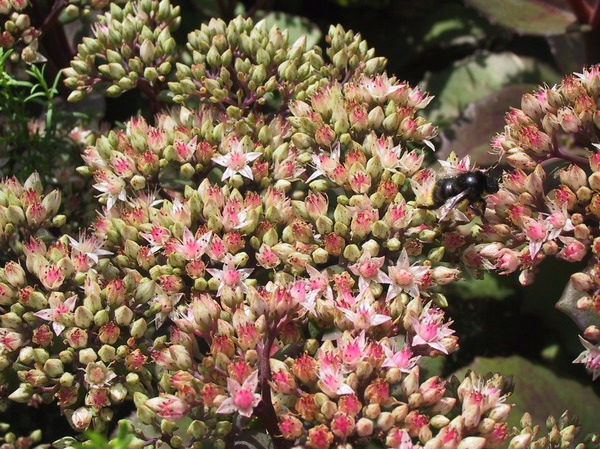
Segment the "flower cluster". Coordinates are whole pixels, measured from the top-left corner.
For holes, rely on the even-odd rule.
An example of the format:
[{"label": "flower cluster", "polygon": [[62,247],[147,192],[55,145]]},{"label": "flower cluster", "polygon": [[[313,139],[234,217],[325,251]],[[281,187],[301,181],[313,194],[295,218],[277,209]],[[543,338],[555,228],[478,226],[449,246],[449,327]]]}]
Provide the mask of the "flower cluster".
[{"label": "flower cluster", "polygon": [[61,200],[60,190],[55,190],[44,195],[44,190],[38,174],[34,173],[22,184],[15,178],[6,178],[0,181],[0,247],[7,255],[18,256],[23,254],[23,245],[30,237],[39,233],[43,235],[44,231],[50,228],[61,227],[66,221],[66,216],[58,214]]},{"label": "flower cluster", "polygon": [[304,99],[320,86],[332,80],[346,80],[356,73],[370,75],[381,72],[385,64],[384,58],[374,56],[374,52],[360,36],[339,28],[331,28],[328,36],[329,48],[325,51],[332,61],[327,65],[319,47],[307,48],[306,36],[302,36],[295,43],[290,43],[287,31],[274,27],[268,30],[265,21],[254,24],[252,20],[239,17],[226,24],[223,20],[213,19],[196,31],[189,34],[187,47],[192,54],[192,65],[177,64],[177,82],[169,82],[169,89],[175,94],[174,101],[179,103],[190,98],[196,98],[203,102],[214,103],[238,118],[264,105],[277,105],[279,115],[286,110],[290,99]]},{"label": "flower cluster", "polygon": [[[65,235],[58,238],[29,230],[59,221],[56,193],[44,197],[35,177],[22,186],[14,180],[2,181],[0,201],[9,243],[19,248],[0,270],[0,399],[32,405],[55,402],[75,431],[107,429],[119,404],[133,404],[138,425],[124,423],[136,436],[128,447],[201,447],[204,439],[220,449],[244,438],[247,427],[261,425],[276,448],[304,447],[318,449],[373,442],[391,448],[478,449],[498,447],[512,437],[508,425],[510,384],[500,376],[469,374],[461,381],[425,375],[419,364],[425,358],[452,354],[459,342],[443,312],[446,300],[440,288],[462,278],[455,262],[462,257],[473,270],[484,266],[480,248],[488,225],[453,226],[470,211],[451,213],[444,231],[429,206],[437,175],[422,165],[437,129],[417,114],[431,100],[427,94],[382,72],[384,64],[360,37],[338,27],[330,29],[327,49],[307,48],[303,38],[291,45],[284,31],[238,17],[228,24],[215,20],[189,36],[192,65],[177,64],[177,82],[168,84],[176,101],[189,103],[158,114],[153,123],[135,117],[86,148],[80,172],[93,177],[102,211],[92,225],[77,237]],[[122,91],[133,86],[122,80],[145,79],[158,60],[168,64],[169,24],[177,23],[177,10],[164,1],[129,3],[100,17],[95,39],[85,41],[68,77],[83,92],[95,85],[93,56],[100,53],[109,63],[98,71]],[[530,447],[520,434],[511,441],[516,449]],[[447,162],[457,170],[469,169],[469,160]],[[74,438],[66,437],[54,445],[71,447]],[[14,227],[24,228],[21,238],[13,240]],[[45,213],[34,213],[39,203]],[[145,41],[129,39],[140,34]]]},{"label": "flower cluster", "polygon": [[0,48],[6,50],[17,49],[10,58],[15,62],[22,60],[28,65],[44,59],[38,51],[39,44],[38,39],[42,31],[32,26],[29,15],[24,10],[28,7],[29,0],[0,0],[0,19],[4,19],[4,15],[7,20],[1,20],[0,33]]},{"label": "flower cluster", "polygon": [[541,262],[550,255],[569,262],[587,262],[585,270],[573,274],[561,308],[576,318],[586,337],[594,343],[584,342],[586,350],[576,361],[584,363],[596,379],[600,372],[600,335],[600,265],[598,257],[600,250],[600,236],[597,231],[600,214],[600,147],[597,143],[596,129],[600,123],[600,113],[596,104],[600,91],[600,66],[593,66],[578,74],[567,76],[559,86],[543,88],[523,96],[521,109],[512,109],[507,113],[505,131],[493,139],[492,146],[514,169],[504,174],[501,190],[489,197],[485,223],[478,237],[481,242],[463,254],[464,261],[473,267],[486,267],[504,274],[519,271],[521,284],[531,284]]},{"label": "flower cluster", "polygon": [[117,96],[138,86],[153,99],[160,91],[160,85],[172,68],[176,44],[171,34],[180,24],[179,7],[173,7],[168,0],[153,0],[128,2],[122,8],[115,2],[110,2],[110,11],[98,16],[93,32],[93,37],[84,38],[82,43],[78,45],[78,53],[71,62],[71,67],[65,70],[65,84],[73,90],[69,97],[72,102],[81,99],[99,85],[105,85],[104,90],[108,96]]}]

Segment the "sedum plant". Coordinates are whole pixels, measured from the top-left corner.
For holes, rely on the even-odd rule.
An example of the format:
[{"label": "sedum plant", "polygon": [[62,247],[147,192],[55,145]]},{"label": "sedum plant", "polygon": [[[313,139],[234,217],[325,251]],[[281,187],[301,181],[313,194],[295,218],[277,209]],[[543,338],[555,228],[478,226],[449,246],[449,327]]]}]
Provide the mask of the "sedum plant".
[{"label": "sedum plant", "polygon": [[[483,222],[463,207],[441,221],[429,207],[438,174],[424,163],[437,129],[418,114],[430,101],[428,94],[384,73],[385,60],[377,57],[360,36],[336,26],[329,30],[326,49],[308,48],[303,38],[291,43],[285,31],[239,17],[228,23],[214,19],[188,36],[189,62],[178,62],[166,95],[179,105],[162,110],[150,121],[138,116],[86,147],[80,172],[93,178],[100,211],[95,222],[77,237],[47,230],[64,225],[58,190],[46,194],[36,174],[23,183],[12,177],[0,182],[0,243],[7,257],[0,272],[0,404],[5,410],[14,402],[30,406],[54,402],[75,431],[107,432],[122,409],[132,410],[113,445],[119,446],[129,433],[127,447],[222,448],[244,441],[267,447],[347,448],[375,444],[391,448],[461,449],[569,447],[574,441],[576,427],[567,415],[558,423],[550,421],[547,439],[526,415],[518,429],[509,427],[511,382],[498,374],[470,373],[462,379],[447,380],[426,374],[422,361],[452,354],[459,341],[445,315],[444,287],[463,278],[457,261],[474,271],[491,268],[512,272],[530,259],[513,255],[537,249],[531,260],[561,235],[570,255],[581,240],[567,221],[541,243],[515,228],[546,216],[507,211],[520,204],[508,195],[518,179],[537,180],[537,160],[506,177],[502,190],[490,198]],[[119,94],[137,84],[157,100],[175,57],[168,26],[178,22],[178,10],[164,0],[159,3],[141,0],[101,15],[94,36],[82,44],[65,81],[79,97],[106,80],[106,94]],[[512,163],[529,149],[510,145],[509,131],[499,140]],[[455,172],[471,169],[469,159],[445,163]],[[73,447],[85,437],[63,437],[53,447]],[[94,437],[82,446],[104,445],[104,438]],[[570,211],[563,205],[549,224]]]}]

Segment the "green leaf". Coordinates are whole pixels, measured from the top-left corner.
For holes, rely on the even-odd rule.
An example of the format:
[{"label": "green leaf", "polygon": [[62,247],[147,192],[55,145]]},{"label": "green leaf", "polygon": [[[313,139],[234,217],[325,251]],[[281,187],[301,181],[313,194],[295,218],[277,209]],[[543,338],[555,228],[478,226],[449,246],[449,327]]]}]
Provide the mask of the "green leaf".
[{"label": "green leaf", "polygon": [[505,87],[469,104],[458,119],[443,131],[440,136],[442,143],[440,147],[436,152],[438,159],[445,160],[453,150],[460,159],[469,154],[474,161],[483,166],[488,166],[498,161],[498,156],[490,153],[490,139],[502,130],[505,123],[504,116],[511,106],[520,106],[521,97],[524,93],[534,90],[536,86],[532,84],[517,84]]},{"label": "green leaf", "polygon": [[509,28],[521,34],[538,35],[546,36],[560,34],[564,34],[576,21],[575,15],[570,11],[561,8],[547,1],[541,0],[466,0],[466,4],[478,10],[493,23]]},{"label": "green leaf", "polygon": [[322,34],[318,26],[307,18],[281,12],[272,12],[266,13],[263,11],[258,11],[256,14],[256,20],[266,19],[267,27],[269,30],[273,25],[277,25],[282,30],[288,30],[290,43],[294,43],[299,38],[303,35],[306,35],[307,48],[310,48],[314,46],[320,41]]},{"label": "green leaf", "polygon": [[595,393],[591,386],[585,386],[573,380],[559,377],[555,373],[548,369],[518,356],[503,358],[476,358],[474,362],[467,367],[458,370],[455,374],[461,381],[469,368],[480,375],[490,372],[500,372],[504,377],[513,376],[515,391],[505,402],[516,404],[509,417],[509,425],[516,426],[524,412],[529,412],[532,416],[534,424],[544,425],[546,419],[550,414],[557,418],[566,410],[578,416],[581,427],[580,438],[589,433],[599,431],[598,418],[600,414],[600,399]]},{"label": "green leaf", "polygon": [[475,45],[486,37],[486,29],[491,26],[474,11],[466,8],[462,4],[452,3],[447,4],[440,4],[427,18],[423,35],[419,37],[419,41],[425,47],[440,47],[445,48],[455,45]]},{"label": "green leaf", "polygon": [[573,286],[571,280],[570,279],[555,307],[560,310],[572,319],[582,331],[591,325],[600,326],[600,318],[598,314],[595,310],[580,309],[577,305],[578,300],[585,295],[585,294],[576,290]]},{"label": "green leaf", "polygon": [[425,111],[426,118],[436,124],[443,127],[448,125],[456,120],[469,103],[482,99],[494,92],[510,85],[522,83],[540,84],[544,83],[553,84],[560,81],[560,77],[552,68],[530,57],[521,57],[511,52],[495,53],[481,52],[455,64],[450,68],[438,73],[429,75],[424,82],[424,88],[436,97]]}]

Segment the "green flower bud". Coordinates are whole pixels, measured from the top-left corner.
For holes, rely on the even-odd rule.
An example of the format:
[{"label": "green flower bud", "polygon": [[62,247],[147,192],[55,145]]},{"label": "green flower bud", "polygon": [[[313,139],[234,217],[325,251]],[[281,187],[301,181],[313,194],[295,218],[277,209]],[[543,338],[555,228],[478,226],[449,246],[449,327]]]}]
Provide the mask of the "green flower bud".
[{"label": "green flower bud", "polygon": [[90,327],[94,319],[94,316],[90,310],[84,306],[78,306],[75,310],[74,315],[74,319],[75,325],[81,328],[85,329]]},{"label": "green flower bud", "polygon": [[98,354],[102,361],[106,363],[110,363],[111,362],[115,359],[116,355],[116,348],[113,346],[105,344],[98,350]]},{"label": "green flower bud", "polygon": [[[106,49],[106,58],[109,64],[110,63],[117,64],[121,65],[123,63],[123,59],[121,53],[111,49]],[[107,68],[103,70],[108,70],[108,68]]]},{"label": "green flower bud", "polygon": [[18,358],[19,362],[26,365],[30,365],[34,363],[33,348],[30,346],[25,346],[19,351],[19,355]]},{"label": "green flower bud", "polygon": [[42,348],[34,348],[33,352],[33,356],[35,361],[41,364],[44,364],[49,358],[49,352]]},{"label": "green flower bud", "polygon": [[387,238],[389,232],[389,228],[386,223],[380,220],[379,220],[374,223],[372,231],[373,236],[377,238],[383,239]]},{"label": "green flower bud", "polygon": [[129,307],[123,305],[115,310],[115,323],[120,326],[128,326],[131,322],[133,318],[133,313]]},{"label": "green flower bud", "polygon": [[148,425],[154,424],[153,423],[156,417],[156,414],[148,407],[144,405],[139,405],[137,409],[136,415],[140,423]]},{"label": "green flower bud", "polygon": [[148,302],[156,293],[156,285],[155,281],[146,279],[146,280],[141,282],[136,289],[135,294],[135,300],[137,304],[144,304]]},{"label": "green flower bud", "polygon": [[53,227],[55,227],[59,228],[65,225],[67,220],[67,216],[61,214],[54,217],[53,216],[51,223]]},{"label": "green flower bud", "polygon": [[127,77],[122,77],[124,78],[119,79],[117,83],[118,87],[120,88],[124,91],[130,90],[135,87],[135,83],[134,82],[131,78]]},{"label": "green flower bud", "polygon": [[197,440],[203,439],[207,434],[209,429],[205,422],[197,420],[193,420],[190,424],[187,429],[187,434]]},{"label": "green flower bud", "polygon": [[194,284],[194,289],[198,291],[203,291],[207,289],[208,285],[206,280],[204,277],[200,277],[200,278],[195,279]]},{"label": "green flower bud", "polygon": [[[149,81],[153,83],[159,76],[158,72],[157,72],[156,68],[152,67],[146,67],[143,72],[143,77]],[[168,84],[173,84],[171,83],[170,83]]]},{"label": "green flower bud", "polygon": [[71,373],[67,372],[67,373],[62,374],[59,380],[60,385],[65,387],[69,387],[73,386],[76,381],[75,376]]},{"label": "green flower bud", "polygon": [[317,264],[323,264],[327,262],[329,258],[329,254],[325,249],[321,248],[317,248],[312,254],[313,261]]},{"label": "green flower bud", "polygon": [[430,299],[437,305],[441,308],[444,308],[448,307],[448,303],[447,298],[442,294],[436,292],[431,294]]},{"label": "green flower bud", "polygon": [[87,365],[96,361],[98,357],[94,349],[90,348],[84,348],[79,351],[79,362],[84,365]]},{"label": "green flower bud", "polygon": [[445,252],[445,247],[440,246],[440,247],[435,248],[430,251],[427,258],[434,264],[440,262],[444,256]]},{"label": "green flower bud", "polygon": [[78,90],[74,90],[74,91],[70,93],[67,99],[67,101],[72,102],[77,102],[82,100],[86,95],[83,91]]},{"label": "green flower bud", "polygon": [[12,205],[8,206],[6,214],[9,221],[16,225],[22,225],[25,221],[25,216],[24,212],[22,208],[11,204]]},{"label": "green flower bud", "polygon": [[337,222],[345,224],[346,226],[350,226],[351,218],[349,210],[344,206],[340,204],[339,203],[334,211],[334,220]]},{"label": "green flower bud", "polygon": [[70,63],[71,66],[76,73],[80,75],[85,75],[89,74],[90,70],[90,69],[89,65],[85,62],[81,60],[77,59],[73,59]]},{"label": "green flower bud", "polygon": [[171,70],[171,66],[170,62],[163,62],[157,69],[159,74],[165,76],[169,74]]},{"label": "green flower bud", "polygon": [[51,378],[56,378],[62,376],[64,372],[64,367],[62,361],[58,359],[53,358],[48,360],[44,363],[43,368],[44,372]]},{"label": "green flower bud", "polygon": [[361,256],[361,252],[357,245],[353,244],[352,244],[345,246],[343,254],[346,259],[351,262],[356,262],[359,258]]},{"label": "green flower bud", "polygon": [[130,332],[132,337],[137,339],[142,338],[145,333],[147,329],[147,324],[144,318],[140,318],[134,322],[131,326],[131,332]]},{"label": "green flower bud", "polygon": [[381,126],[385,118],[384,112],[381,106],[377,106],[368,113],[368,123],[370,128],[377,129]]},{"label": "green flower bud", "polygon": [[195,170],[193,166],[189,163],[186,163],[180,167],[180,172],[181,176],[185,179],[191,179],[195,174]]},{"label": "green flower bud", "polygon": [[123,91],[119,86],[115,85],[110,85],[106,90],[106,92],[107,96],[112,97],[116,97],[121,95]]},{"label": "green flower bud", "polygon": [[[89,37],[82,37],[82,42],[86,49],[89,54],[94,54],[99,53],[102,49],[102,45],[97,41],[99,40]],[[108,56],[108,51],[112,51],[111,50],[107,50],[107,54]],[[109,62],[117,62],[115,61],[110,61],[109,59]]]},{"label": "green flower bud", "polygon": [[29,385],[25,384],[21,384],[19,388],[9,395],[7,398],[15,402],[22,403],[27,403],[33,395],[33,390]]},{"label": "green flower bud", "polygon": [[140,57],[143,63],[147,66],[153,65],[155,54],[155,47],[151,40],[147,39],[142,42],[140,49]]},{"label": "green flower bud", "polygon": [[113,79],[119,79],[125,76],[126,76],[126,72],[121,63],[119,62],[115,62],[113,63],[109,63],[108,66],[108,72]]},{"label": "green flower bud", "polygon": [[64,350],[59,353],[59,357],[63,364],[70,364],[73,362],[74,358],[74,350],[73,348],[69,348],[65,350]]},{"label": "green flower bud", "polygon": [[95,313],[93,318],[94,324],[98,327],[102,326],[106,324],[107,324],[110,319],[109,314],[107,310],[103,309],[104,310],[100,310]]},{"label": "green flower bud", "polygon": [[[321,235],[330,234],[334,228],[334,223],[331,219],[326,216],[319,216],[316,221],[316,227],[318,231]],[[339,224],[344,224],[340,222]]]}]

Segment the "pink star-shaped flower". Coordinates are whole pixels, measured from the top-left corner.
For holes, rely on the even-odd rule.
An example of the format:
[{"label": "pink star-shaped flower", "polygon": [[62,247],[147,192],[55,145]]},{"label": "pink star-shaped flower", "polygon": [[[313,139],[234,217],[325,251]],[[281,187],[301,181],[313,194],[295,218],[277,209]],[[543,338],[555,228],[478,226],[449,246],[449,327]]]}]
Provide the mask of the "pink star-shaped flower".
[{"label": "pink star-shaped flower", "polygon": [[217,413],[228,414],[236,412],[243,416],[248,417],[252,415],[253,409],[261,402],[261,395],[255,392],[258,386],[259,381],[257,369],[247,377],[241,385],[238,381],[230,378],[227,379],[227,388],[229,395],[221,404],[217,409]]}]

